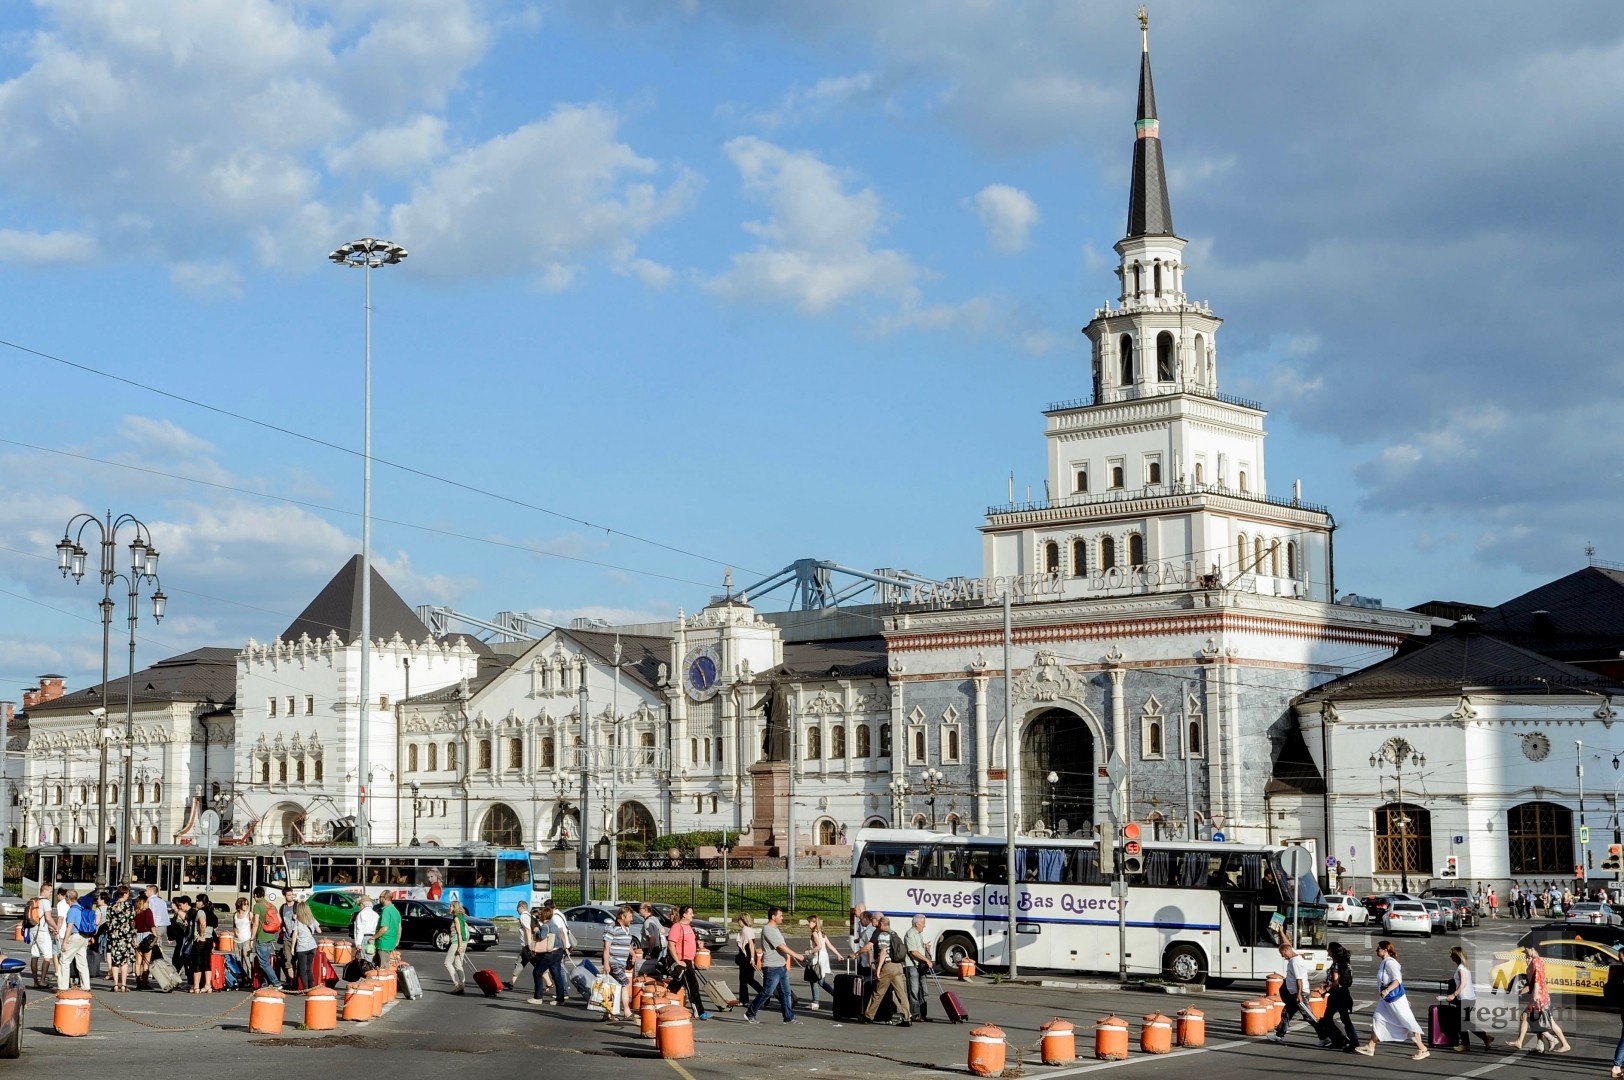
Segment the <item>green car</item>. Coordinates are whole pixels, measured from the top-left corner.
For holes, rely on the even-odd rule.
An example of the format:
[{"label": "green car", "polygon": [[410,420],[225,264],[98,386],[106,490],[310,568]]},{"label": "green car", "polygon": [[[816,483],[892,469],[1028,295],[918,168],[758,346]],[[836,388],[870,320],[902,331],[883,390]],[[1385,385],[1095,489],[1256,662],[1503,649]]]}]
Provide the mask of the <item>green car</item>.
[{"label": "green car", "polygon": [[360,907],[360,894],[336,891],[323,891],[312,894],[307,902],[320,927],[325,930],[349,930],[353,919]]}]

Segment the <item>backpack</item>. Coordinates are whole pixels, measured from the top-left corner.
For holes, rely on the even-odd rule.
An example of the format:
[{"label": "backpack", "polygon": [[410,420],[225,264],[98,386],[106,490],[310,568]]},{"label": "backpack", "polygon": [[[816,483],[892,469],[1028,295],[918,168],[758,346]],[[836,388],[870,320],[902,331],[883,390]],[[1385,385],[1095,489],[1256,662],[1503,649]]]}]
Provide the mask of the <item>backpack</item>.
[{"label": "backpack", "polygon": [[36,898],[29,900],[25,908],[24,917],[24,926],[31,928],[39,926],[39,904],[37,896]]},{"label": "backpack", "polygon": [[260,930],[266,933],[279,933],[282,928],[282,920],[276,908],[266,903],[265,912],[261,919]]},{"label": "backpack", "polygon": [[93,936],[97,930],[95,909],[77,903],[70,912],[70,925],[80,934],[87,937]]}]

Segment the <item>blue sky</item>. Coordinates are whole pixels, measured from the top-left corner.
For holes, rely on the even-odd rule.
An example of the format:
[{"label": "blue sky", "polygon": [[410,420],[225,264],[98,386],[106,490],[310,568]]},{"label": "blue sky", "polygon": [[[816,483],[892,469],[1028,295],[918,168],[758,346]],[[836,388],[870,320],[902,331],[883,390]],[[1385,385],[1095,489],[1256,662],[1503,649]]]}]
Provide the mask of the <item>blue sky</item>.
[{"label": "blue sky", "polygon": [[[1082,326],[1114,289],[1111,246],[1123,232],[1139,40],[1133,3],[614,1],[532,4],[444,0],[41,2],[0,8],[0,358],[10,405],[0,456],[0,677],[16,688],[51,670],[82,686],[99,667],[94,595],[57,577],[52,547],[73,512],[111,508],[147,520],[162,551],[171,618],[143,629],[139,659],[275,635],[359,545],[361,275],[328,266],[330,248],[368,233],[406,244],[412,258],[375,276],[375,455],[375,486],[377,561],[410,603],[630,619],[699,608],[730,565],[741,585],[803,556],[945,576],[978,572],[981,515],[1015,481],[1042,494],[1042,406],[1088,392]],[[1188,289],[1227,320],[1219,339],[1224,388],[1269,406],[1271,485],[1330,505],[1338,521],[1338,586],[1406,606],[1436,596],[1492,603],[1583,564],[1586,543],[1619,560],[1619,368],[1603,314],[1617,303],[1624,11],[1591,4],[1539,22],[1513,3],[1301,5],[1156,3],[1151,41],[1176,226],[1190,240]]]}]

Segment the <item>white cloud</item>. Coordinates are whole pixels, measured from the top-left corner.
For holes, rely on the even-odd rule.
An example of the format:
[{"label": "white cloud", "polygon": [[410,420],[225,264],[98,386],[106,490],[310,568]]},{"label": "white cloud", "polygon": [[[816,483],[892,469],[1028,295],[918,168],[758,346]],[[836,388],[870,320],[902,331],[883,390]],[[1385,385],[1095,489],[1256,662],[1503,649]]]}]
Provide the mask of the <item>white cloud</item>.
[{"label": "white cloud", "polygon": [[747,195],[773,211],[768,220],[746,223],[744,228],[763,242],[753,250],[733,255],[730,269],[706,283],[712,291],[733,300],[791,304],[807,314],[819,314],[861,295],[901,297],[921,275],[918,268],[904,252],[874,246],[884,231],[884,207],[874,190],[847,191],[847,175],[806,151],[791,151],[755,137],[739,137],[726,143],[723,150],[738,169]]},{"label": "white cloud", "polygon": [[466,150],[434,169],[390,215],[391,236],[413,250],[414,264],[424,273],[447,276],[510,274],[528,265],[537,272],[544,288],[563,288],[579,269],[577,263],[605,249],[624,258],[636,238],[690,206],[700,186],[698,176],[681,169],[663,190],[653,180],[661,168],[618,139],[618,118],[612,110],[598,105],[559,106],[546,118]]},{"label": "white cloud", "polygon": [[98,247],[94,238],[84,233],[57,231],[47,233],[31,232],[9,229],[0,229],[0,261],[38,265],[88,262],[96,256]]},{"label": "white cloud", "polygon": [[[748,113],[749,122],[770,131],[774,131],[818,118],[856,98],[868,94],[875,86],[875,78],[870,72],[852,75],[824,77],[809,88],[798,86],[792,87],[773,109]],[[718,110],[724,114],[735,110],[729,106]]]},{"label": "white cloud", "polygon": [[440,158],[445,153],[447,122],[443,117],[421,114],[402,124],[367,131],[347,145],[329,150],[325,157],[330,172],[350,176],[371,174],[388,175],[409,173]]},{"label": "white cloud", "polygon": [[1030,230],[1041,218],[1037,205],[1025,192],[1008,185],[993,184],[985,187],[974,197],[974,205],[991,247],[1000,252],[1012,253],[1022,251],[1028,246]]},{"label": "white cloud", "polygon": [[170,265],[170,281],[178,288],[194,295],[205,297],[218,296],[237,298],[243,295],[243,275],[235,265],[224,262],[181,262]]}]

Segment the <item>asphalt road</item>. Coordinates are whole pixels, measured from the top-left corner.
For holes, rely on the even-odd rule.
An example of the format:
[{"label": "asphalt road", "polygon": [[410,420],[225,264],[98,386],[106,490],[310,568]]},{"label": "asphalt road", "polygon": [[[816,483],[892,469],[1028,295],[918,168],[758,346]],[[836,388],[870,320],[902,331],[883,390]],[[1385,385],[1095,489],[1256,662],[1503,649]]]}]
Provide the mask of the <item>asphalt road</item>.
[{"label": "asphalt road", "polygon": [[[206,1068],[214,1074],[237,1067],[412,1074],[449,1071],[460,1078],[511,1077],[562,1067],[576,1080],[627,1080],[628,1075],[679,1077],[631,1027],[601,1023],[578,1005],[530,1007],[522,994],[452,996],[439,955],[421,950],[404,954],[417,966],[428,993],[424,1001],[399,1003],[384,1018],[365,1025],[341,1024],[337,1034],[303,1033],[292,1026],[302,1014],[298,997],[289,997],[289,1026],[279,1039],[247,1033],[247,994],[107,994],[98,989],[91,1036],[76,1040],[52,1035],[50,996],[35,993],[24,1039],[24,1060],[4,1068],[64,1077]],[[1071,1067],[1044,1068],[1028,1056],[1026,1072],[1054,1077],[1109,1068],[1158,1077],[1186,1076],[1198,1068],[1204,1080],[1277,1076],[1300,1080],[1304,1069],[1351,1074],[1426,1076],[1578,1077],[1603,1075],[1619,1032],[1618,1017],[1597,1009],[1564,1009],[1560,1017],[1576,1049],[1571,1056],[1538,1057],[1501,1051],[1458,1055],[1440,1051],[1424,1062],[1411,1062],[1399,1047],[1384,1047],[1375,1061],[1318,1050],[1304,1031],[1295,1032],[1285,1047],[1239,1036],[1239,1004],[1260,990],[1245,984],[1188,996],[1123,991],[1105,980],[1062,974],[1026,978],[1016,983],[954,982],[977,1024],[991,1021],[1007,1033],[1012,1057],[1035,1048],[1041,1023],[1056,1015],[1077,1024],[1083,1061]],[[682,1080],[802,1074],[818,1078],[964,1075],[969,1030],[938,1022],[905,1029],[834,1024],[827,1012],[800,1012],[801,1024],[785,1027],[772,1009],[763,1009],[761,1026],[745,1025],[739,1009],[695,1026],[698,1056],[683,1062]],[[1509,947],[1527,924],[1490,923],[1479,929],[1399,945],[1419,1013],[1435,991],[1426,984],[1445,977],[1449,945],[1465,942],[1486,973],[1492,951]],[[1170,1014],[1191,1005],[1207,1013],[1207,1047],[1159,1056],[1137,1052],[1139,1018],[1155,1010]],[[1101,1063],[1091,1060],[1093,1022],[1111,1013],[1130,1019],[1135,1051],[1124,1063]],[[1361,1031],[1368,1015],[1375,933],[1337,930],[1355,955]],[[505,946],[476,958],[505,976],[512,967],[513,952]],[[6,939],[5,952],[19,956],[20,944]],[[716,969],[731,986],[732,967]]]}]

